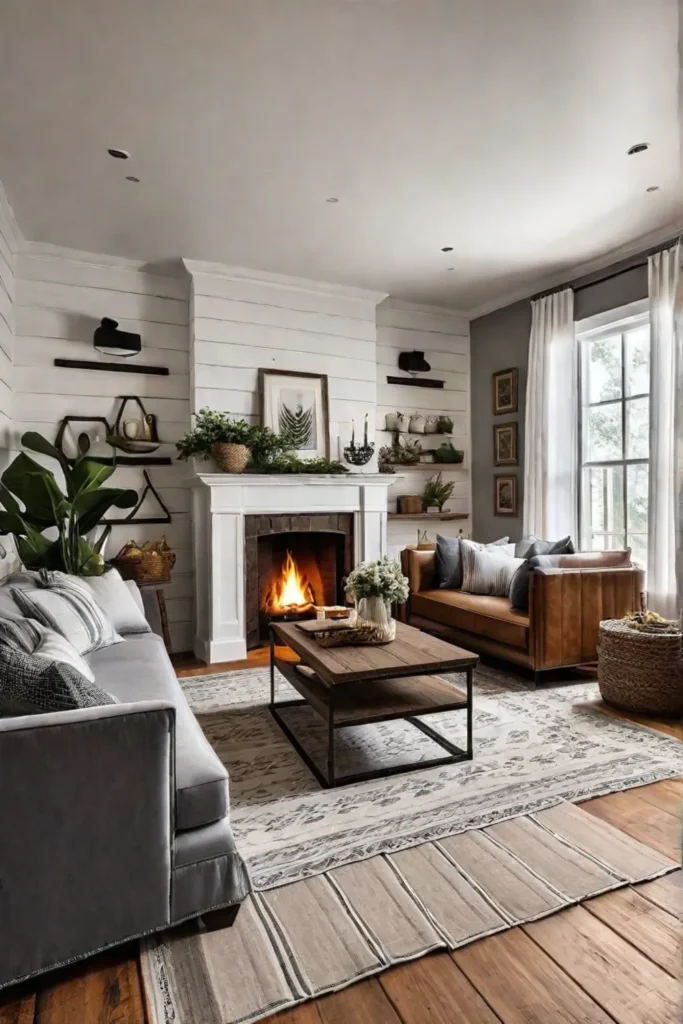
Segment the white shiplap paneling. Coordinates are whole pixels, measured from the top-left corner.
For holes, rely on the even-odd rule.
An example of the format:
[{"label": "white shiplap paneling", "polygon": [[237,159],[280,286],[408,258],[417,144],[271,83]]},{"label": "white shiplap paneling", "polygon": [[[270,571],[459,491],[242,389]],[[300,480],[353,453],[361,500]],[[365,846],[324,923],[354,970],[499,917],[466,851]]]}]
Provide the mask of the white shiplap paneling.
[{"label": "white shiplap paneling", "polygon": [[[471,489],[469,465],[470,453],[470,354],[469,325],[467,319],[456,312],[415,306],[387,299],[377,307],[377,399],[376,420],[378,444],[390,444],[392,435],[384,430],[386,414],[399,411],[408,414],[419,412],[425,415],[448,414],[454,421],[452,443],[466,452],[462,470],[443,471],[443,479],[454,483],[454,491],[446,506],[453,512],[470,513]],[[387,376],[408,376],[398,369],[399,352],[422,350],[432,370],[424,376],[446,381],[444,388],[431,390],[386,383]],[[438,466],[429,466],[423,470],[407,470],[389,493],[393,509],[399,494],[420,494],[429,478],[438,470]],[[416,542],[418,526],[423,530],[426,524],[408,520],[401,522],[394,520],[389,523],[388,542],[390,554],[396,554],[407,544]],[[467,533],[470,525],[467,521],[443,522],[429,531],[430,539],[438,532],[456,536],[460,529]],[[424,448],[437,447],[445,438],[433,434],[409,436],[419,438]]]},{"label": "white shiplap paneling", "polygon": [[350,435],[352,419],[359,425],[368,412],[371,432],[376,402],[376,336],[375,307],[381,296],[333,286],[265,275],[261,278],[246,277],[244,272],[207,272],[201,265],[185,262],[192,276],[192,411],[206,406],[257,421],[259,413],[258,370],[264,368],[328,374],[331,457],[337,456],[337,437],[345,445]]},{"label": "white shiplap paneling", "polygon": [[11,211],[0,184],[0,470],[4,469],[8,461],[12,438],[12,409],[14,342],[15,267],[18,244],[17,234]]},{"label": "white shiplap paneling", "polygon": [[[187,465],[176,461],[174,443],[189,425],[189,374],[188,353],[189,283],[186,277],[165,277],[131,265],[118,265],[94,258],[34,254],[30,249],[18,256],[15,295],[14,433],[18,438],[25,430],[36,429],[52,440],[63,415],[105,416],[112,423],[118,407],[117,395],[139,394],[148,412],[156,414],[162,446],[157,454],[174,458],[172,466],[147,468],[151,478],[173,515],[170,525],[116,526],[108,543],[107,554],[114,554],[128,540],[157,538],[163,531],[178,556],[173,581],[166,594],[174,650],[191,649],[192,625],[192,562]],[[159,376],[56,368],[54,358],[86,359],[100,362],[112,359],[96,352],[92,345],[93,332],[103,315],[117,319],[122,329],[142,334],[142,354],[125,363],[132,366],[135,361],[168,367],[169,376]],[[142,488],[142,470],[135,467],[119,467],[111,480],[116,486]],[[154,515],[151,504],[141,511]],[[133,407],[129,405],[126,412],[134,415]]]}]

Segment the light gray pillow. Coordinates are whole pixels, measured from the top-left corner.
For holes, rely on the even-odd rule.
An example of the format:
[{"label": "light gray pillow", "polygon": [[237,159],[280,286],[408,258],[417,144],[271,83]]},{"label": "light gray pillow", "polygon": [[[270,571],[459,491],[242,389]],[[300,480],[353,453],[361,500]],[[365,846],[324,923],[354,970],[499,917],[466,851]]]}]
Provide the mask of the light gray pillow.
[{"label": "light gray pillow", "polygon": [[94,682],[93,672],[85,660],[61,634],[28,617],[16,621],[12,620],[0,619],[0,645],[4,646],[69,666],[86,678],[90,682]]},{"label": "light gray pillow", "polygon": [[[115,568],[111,568],[101,576],[85,577],[76,581],[86,586],[91,592],[97,604],[104,613],[118,633],[123,635],[150,632],[151,628],[144,614],[141,596],[137,587],[133,581],[124,581]],[[137,594],[138,601],[133,594],[130,584]],[[65,577],[70,580],[74,577]]]},{"label": "light gray pillow", "polygon": [[495,596],[508,596],[511,582],[517,570],[523,564],[523,559],[514,557],[503,550],[496,550],[496,546],[482,548],[468,541],[461,541],[461,548],[463,567],[463,592],[475,594]]},{"label": "light gray pillow", "polygon": [[[463,567],[460,547],[462,538],[454,538],[437,535],[436,543],[435,567],[437,584],[440,588],[449,589],[461,589],[463,584]],[[505,537],[486,545],[471,541],[467,541],[472,545],[481,548],[500,546],[508,543],[510,537]]]},{"label": "light gray pillow", "polygon": [[0,715],[19,715],[68,710],[117,703],[116,699],[70,666],[61,662],[15,650],[8,646],[0,645]]},{"label": "light gray pillow", "polygon": [[79,654],[85,654],[123,641],[88,589],[74,578],[56,573],[46,581],[42,580],[35,590],[25,591],[12,587],[10,592],[15,602],[25,615],[58,632],[70,642]]},{"label": "light gray pillow", "polygon": [[26,590],[33,590],[37,588],[40,579],[38,571],[17,571],[5,576],[0,583],[0,617],[9,620],[22,620],[24,616],[11,595],[11,588]]}]

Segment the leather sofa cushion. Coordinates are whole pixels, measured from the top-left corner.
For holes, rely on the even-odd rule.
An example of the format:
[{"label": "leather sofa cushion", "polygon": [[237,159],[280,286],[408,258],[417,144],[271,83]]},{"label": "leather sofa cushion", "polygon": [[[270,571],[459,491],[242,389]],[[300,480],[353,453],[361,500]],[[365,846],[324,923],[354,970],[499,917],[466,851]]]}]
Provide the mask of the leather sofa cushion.
[{"label": "leather sofa cushion", "polygon": [[415,615],[495,640],[527,651],[529,639],[529,615],[511,609],[509,598],[478,595],[456,591],[439,589],[420,592],[411,596],[411,610]]},{"label": "leather sofa cushion", "polygon": [[183,694],[161,638],[153,633],[127,636],[124,642],[94,652],[85,658],[95,674],[95,682],[122,702],[145,700],[164,700],[173,704],[176,710],[176,739],[175,760],[176,782],[176,829],[191,829],[217,821],[229,813],[228,773],[206,739]]}]

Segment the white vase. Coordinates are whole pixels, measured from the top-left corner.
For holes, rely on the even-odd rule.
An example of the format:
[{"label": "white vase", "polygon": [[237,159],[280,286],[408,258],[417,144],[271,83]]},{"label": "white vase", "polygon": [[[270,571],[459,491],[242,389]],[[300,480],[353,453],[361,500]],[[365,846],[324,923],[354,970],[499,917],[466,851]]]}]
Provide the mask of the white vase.
[{"label": "white vase", "polygon": [[387,413],[385,418],[386,430],[393,432],[398,429],[398,421],[399,413]]},{"label": "white vase", "polygon": [[397,430],[401,432],[408,432],[410,424],[410,417],[406,415],[402,414],[397,414]]},{"label": "white vase", "polygon": [[409,422],[409,430],[413,433],[425,433],[425,417],[421,414],[417,413],[412,415]]},{"label": "white vase", "polygon": [[377,643],[387,643],[395,639],[396,633],[396,623],[391,614],[391,604],[380,597],[365,597],[357,600],[357,618],[356,625],[361,626],[365,624],[375,627],[377,634]]}]

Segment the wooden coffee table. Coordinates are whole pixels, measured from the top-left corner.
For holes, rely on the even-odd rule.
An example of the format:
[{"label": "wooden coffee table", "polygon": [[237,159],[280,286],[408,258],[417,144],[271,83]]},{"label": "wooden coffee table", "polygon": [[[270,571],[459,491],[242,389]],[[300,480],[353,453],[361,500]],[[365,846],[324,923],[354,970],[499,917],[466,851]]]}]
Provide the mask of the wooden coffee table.
[{"label": "wooden coffee table", "polygon": [[[294,623],[270,623],[270,712],[295,749],[323,787],[327,788],[472,759],[472,690],[473,672],[479,657],[403,623],[397,623],[396,641],[380,646],[323,647]],[[380,722],[404,718],[448,752],[447,756],[339,777],[335,774],[335,729]],[[322,772],[280,715],[279,708],[308,705],[327,723],[327,774]],[[461,709],[465,710],[467,719],[467,749],[456,746],[422,720],[422,716]],[[275,666],[303,698],[275,702]],[[278,659],[275,654],[276,641],[290,647],[314,675],[305,677],[294,664]],[[466,695],[438,674],[453,671],[466,673]]]}]

